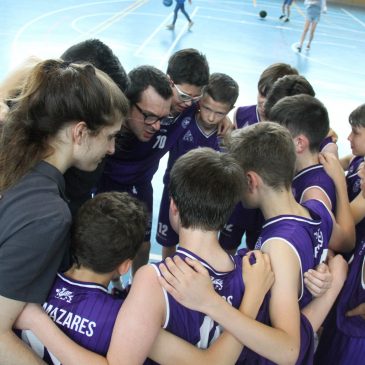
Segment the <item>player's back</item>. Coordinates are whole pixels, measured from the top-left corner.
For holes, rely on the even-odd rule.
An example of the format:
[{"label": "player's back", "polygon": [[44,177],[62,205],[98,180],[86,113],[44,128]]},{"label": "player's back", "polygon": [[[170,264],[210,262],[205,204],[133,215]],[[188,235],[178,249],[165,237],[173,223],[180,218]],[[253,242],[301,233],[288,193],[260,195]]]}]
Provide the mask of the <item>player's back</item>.
[{"label": "player's back", "polygon": [[248,126],[259,122],[260,120],[257,108],[257,105],[249,105],[251,106],[246,106],[238,107],[235,112],[235,122],[236,128],[243,128]]},{"label": "player's back", "polygon": [[[300,260],[301,272],[301,278],[303,281],[303,274],[310,269],[314,268],[326,259],[329,241],[332,233],[333,225],[332,217],[323,203],[317,200],[309,200],[302,204],[309,212],[311,218],[291,215],[283,215],[272,218],[266,221],[263,226],[261,234],[256,244],[255,249],[261,249],[267,241],[273,238],[281,240],[285,242],[293,249]],[[310,292],[305,287],[302,280],[301,287],[301,294],[299,297],[299,304],[302,309],[312,298]]]},{"label": "player's back", "polygon": [[[101,355],[105,356],[108,350],[115,321],[123,301],[108,294],[107,289],[99,284],[76,281],[69,278],[61,274],[57,274],[57,277],[51,290],[46,302],[43,304],[43,308],[63,332],[80,345],[88,349]],[[51,362],[52,356],[34,337],[29,331],[22,331],[22,338],[27,342],[31,344],[32,348],[39,350],[38,354],[45,359],[48,363],[52,364],[58,362]]]},{"label": "player's back", "polygon": [[317,188],[323,192],[331,203],[331,209],[334,213],[336,209],[336,191],[335,186],[331,178],[327,174],[321,164],[317,164],[308,167],[298,172],[295,176],[292,183],[292,191],[295,198],[298,203],[302,203],[304,194],[311,188]]}]

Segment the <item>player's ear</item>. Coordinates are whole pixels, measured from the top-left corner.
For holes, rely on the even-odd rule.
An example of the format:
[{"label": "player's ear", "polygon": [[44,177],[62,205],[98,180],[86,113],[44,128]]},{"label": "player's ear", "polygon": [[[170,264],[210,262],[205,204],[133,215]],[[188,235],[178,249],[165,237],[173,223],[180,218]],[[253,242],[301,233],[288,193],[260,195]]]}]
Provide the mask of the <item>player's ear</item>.
[{"label": "player's ear", "polygon": [[81,121],[73,125],[71,129],[72,137],[73,141],[80,146],[84,138],[87,133],[88,129],[86,123],[83,121]]},{"label": "player's ear", "polygon": [[255,172],[251,171],[248,171],[246,174],[246,178],[248,189],[248,190],[251,194],[258,186],[258,176]]},{"label": "player's ear", "polygon": [[167,74],[167,77],[169,81],[171,87],[174,87],[174,82],[170,76],[170,75]]},{"label": "player's ear", "polygon": [[301,153],[305,151],[309,148],[309,142],[308,138],[304,135],[303,134],[299,134],[298,136],[294,138],[294,142],[296,153]]},{"label": "player's ear", "polygon": [[117,271],[120,275],[123,275],[127,273],[131,267],[132,261],[131,259],[128,259],[126,260],[118,266]]},{"label": "player's ear", "polygon": [[170,212],[174,214],[172,215],[174,215],[178,214],[178,210],[173,198],[171,196],[170,201]]}]

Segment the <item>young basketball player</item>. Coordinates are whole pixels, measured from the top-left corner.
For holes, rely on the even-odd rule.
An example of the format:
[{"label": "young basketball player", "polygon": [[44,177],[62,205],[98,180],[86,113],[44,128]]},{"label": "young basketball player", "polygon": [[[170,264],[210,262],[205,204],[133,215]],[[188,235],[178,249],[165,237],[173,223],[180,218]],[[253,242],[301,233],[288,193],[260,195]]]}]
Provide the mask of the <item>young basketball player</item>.
[{"label": "young basketball player", "polygon": [[[111,192],[99,194],[93,199],[89,200],[80,208],[73,225],[71,241],[71,249],[74,259],[74,265],[64,273],[58,273],[57,277],[43,306],[44,310],[62,330],[68,336],[82,346],[104,356],[109,348],[114,323],[123,301],[110,295],[107,289],[110,281],[116,275],[122,275],[128,271],[131,263],[143,240],[147,216],[142,204],[126,193]],[[53,355],[47,351],[33,334],[29,331],[23,331],[21,337],[48,363],[53,364]]]},{"label": "young basketball player", "polygon": [[348,201],[347,194],[338,194],[331,178],[327,175],[319,161],[319,153],[320,143],[328,133],[329,127],[329,120],[327,111],[324,105],[317,99],[311,96],[302,94],[286,97],[280,100],[271,108],[270,115],[271,119],[286,127],[290,132],[294,142],[296,154],[296,159],[295,168],[296,174],[293,180],[292,187],[294,196],[298,203],[302,203],[310,199],[318,199],[325,203],[328,208],[336,213],[336,219],[340,226],[342,233],[342,242],[338,241],[338,246],[331,243],[330,247],[337,252],[348,252],[352,250],[354,246],[355,240],[352,221]]},{"label": "young basketball player", "polygon": [[[248,363],[256,361],[266,362],[265,358],[278,363],[292,363],[311,364],[313,355],[313,331],[318,329],[331,307],[343,284],[346,274],[346,264],[340,255],[329,263],[336,278],[332,287],[322,297],[313,299],[303,284],[303,273],[321,262],[330,238],[336,240],[341,238],[331,213],[321,201],[311,199],[302,205],[296,202],[291,191],[291,186],[296,158],[292,138],[286,129],[273,123],[260,123],[233,133],[229,150],[237,158],[244,170],[245,184],[244,203],[250,206],[259,207],[262,211],[266,220],[256,247],[269,254],[275,276],[275,282],[271,290],[269,308],[261,307],[268,314],[263,323],[271,323],[271,328],[258,323],[249,319],[221,300],[211,289],[206,280],[204,286],[200,285],[203,270],[198,263],[190,259],[185,260],[197,270],[190,270],[179,258],[174,261],[179,266],[174,265],[171,259],[165,260],[173,276],[161,264],[160,269],[170,283],[162,282],[164,287],[178,300],[188,307],[206,313],[221,324],[246,346],[258,354],[249,353],[247,359]],[[188,275],[185,281],[184,274]]]},{"label": "young basketball player", "polygon": [[233,108],[238,96],[239,90],[238,84],[229,76],[221,73],[215,73],[210,76],[208,85],[203,88],[203,95],[200,101],[192,107],[195,112],[189,125],[187,125],[185,131],[177,141],[169,152],[169,157],[164,177],[164,188],[161,200],[156,239],[162,246],[162,256],[165,258],[174,254],[178,243],[178,236],[171,226],[169,218],[169,210],[170,198],[168,188],[170,171],[176,160],[185,153],[192,149],[200,147],[209,147],[216,150],[220,150],[218,134],[218,124],[225,118],[229,111]]},{"label": "young basketball player", "polygon": [[[328,319],[325,323],[324,327],[315,356],[315,365],[329,364],[344,365],[351,364],[358,365],[363,364],[365,353],[365,291],[364,287],[365,275],[365,250],[364,231],[357,230],[357,242],[355,250],[349,266],[349,274],[335,307],[332,311]],[[358,172],[361,182],[360,184],[362,192],[352,201],[351,206],[352,214],[357,225],[364,221],[365,213],[365,187],[363,182],[365,178],[365,169],[363,165]],[[327,171],[331,176],[337,187],[341,182],[343,178],[343,171],[339,163],[336,159],[327,158],[322,161]],[[355,119],[359,110],[357,110],[351,118]]]}]

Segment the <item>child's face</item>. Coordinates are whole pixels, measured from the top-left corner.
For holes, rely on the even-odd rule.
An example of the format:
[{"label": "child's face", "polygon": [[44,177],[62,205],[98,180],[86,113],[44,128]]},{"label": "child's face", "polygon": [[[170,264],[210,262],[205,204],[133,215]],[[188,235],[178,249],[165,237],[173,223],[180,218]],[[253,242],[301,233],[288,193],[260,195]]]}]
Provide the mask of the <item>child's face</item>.
[{"label": "child's face", "polygon": [[200,112],[199,119],[203,127],[208,130],[211,129],[215,129],[218,123],[220,123],[226,116],[231,109],[231,106],[225,103],[220,102],[216,102],[212,97],[205,93],[203,97],[199,103],[200,108]]},{"label": "child's face", "polygon": [[350,142],[351,148],[353,155],[358,156],[365,156],[365,127],[357,126],[359,127],[352,126],[352,130],[349,136],[348,135],[348,139]]}]

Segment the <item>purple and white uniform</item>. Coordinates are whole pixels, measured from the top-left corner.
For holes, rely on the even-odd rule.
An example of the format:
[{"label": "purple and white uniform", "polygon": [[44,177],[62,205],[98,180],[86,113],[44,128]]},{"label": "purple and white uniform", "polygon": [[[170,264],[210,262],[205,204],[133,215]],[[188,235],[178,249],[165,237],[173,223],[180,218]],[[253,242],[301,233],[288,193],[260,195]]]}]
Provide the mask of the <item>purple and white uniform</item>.
[{"label": "purple and white uniform", "polygon": [[260,120],[259,113],[258,115],[257,105],[249,105],[251,106],[246,106],[238,107],[235,113],[235,124],[236,128],[242,128],[258,123]]},{"label": "purple and white uniform", "polygon": [[[332,233],[333,225],[332,217],[324,204],[317,200],[309,200],[302,204],[309,212],[312,218],[310,219],[304,217],[289,215],[284,215],[275,217],[266,221],[263,226],[262,231],[255,248],[260,249],[271,239],[280,240],[287,244],[295,253],[299,260],[301,272],[301,293],[298,299],[299,306],[301,309],[307,305],[313,297],[303,283],[303,275],[306,271],[315,267],[326,258],[328,248],[328,244]],[[301,344],[300,353],[296,364],[312,364],[313,359],[314,343],[313,329],[305,316],[301,315]],[[259,364],[271,364],[268,360],[257,355]],[[267,312],[266,324],[270,324]],[[252,354],[249,354],[250,359]]]},{"label": "purple and white uniform", "polygon": [[[75,281],[59,273],[58,274],[46,302],[42,305],[44,309],[62,331],[69,337],[83,347],[99,354],[105,356],[108,350],[115,321],[123,301],[122,299],[116,298],[109,294],[106,288],[98,284]],[[42,358],[49,364],[59,364],[59,362],[39,341],[29,330],[22,331],[22,339],[29,344],[38,354]]]},{"label": "purple and white uniform", "polygon": [[365,238],[357,244],[354,256],[349,268],[349,273],[343,288],[339,296],[336,306],[326,321],[315,356],[315,364],[322,365],[360,365],[364,364],[365,358],[365,320],[360,316],[347,317],[346,312],[365,302]]},{"label": "purple and white uniform", "polygon": [[140,141],[131,133],[123,134],[116,139],[116,150],[114,155],[107,157],[104,171],[98,186],[98,193],[106,191],[126,191],[146,204],[150,215],[149,226],[145,237],[146,241],[150,239],[151,220],[153,203],[153,196],[152,179],[158,168],[160,159],[167,153],[180,137],[192,120],[191,111],[196,106],[193,106],[182,112],[177,118],[164,118],[161,122],[161,128],[149,141],[145,142]]},{"label": "purple and white uniform", "polygon": [[294,178],[292,184],[292,188],[293,194],[295,198],[298,203],[302,203],[304,193],[309,189],[315,187],[323,191],[331,203],[331,208],[332,212],[335,212],[336,206],[336,190],[334,184],[332,180],[327,174],[321,164],[317,164],[306,168],[297,173]]},{"label": "purple and white uniform", "polygon": [[[165,291],[166,309],[167,316],[163,328],[179,337],[200,348],[206,348],[222,334],[222,329],[219,324],[214,321],[203,313],[186,308],[180,304],[169,294]],[[207,269],[211,278],[215,291],[225,299],[230,304],[236,308],[239,308],[244,292],[244,285],[242,277],[242,256],[236,256],[234,257],[230,256],[235,268],[231,271],[227,272],[221,272],[217,271],[206,262],[190,251],[181,247],[177,249],[176,255],[180,256],[183,260],[187,257],[197,260]],[[158,268],[159,263],[153,265],[159,276],[160,272]],[[151,359],[145,363],[152,364]],[[247,251],[241,253],[244,255]]]},{"label": "purple and white uniform", "polygon": [[211,132],[207,135],[200,127],[196,119],[196,115],[198,111],[196,106],[190,108],[191,123],[187,127],[184,132],[169,152],[169,157],[166,170],[163,178],[164,186],[160,207],[156,239],[162,246],[174,246],[178,244],[178,236],[171,226],[169,219],[169,208],[170,200],[168,188],[170,177],[170,172],[174,164],[178,158],[193,149],[200,147],[209,147],[215,150],[219,151],[219,140],[217,134],[217,130]]}]

